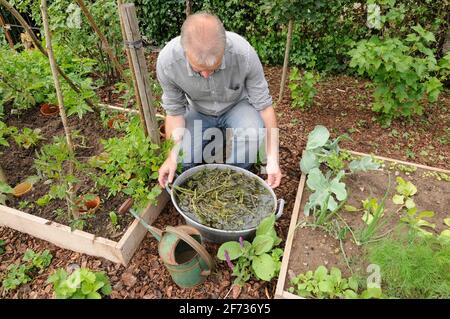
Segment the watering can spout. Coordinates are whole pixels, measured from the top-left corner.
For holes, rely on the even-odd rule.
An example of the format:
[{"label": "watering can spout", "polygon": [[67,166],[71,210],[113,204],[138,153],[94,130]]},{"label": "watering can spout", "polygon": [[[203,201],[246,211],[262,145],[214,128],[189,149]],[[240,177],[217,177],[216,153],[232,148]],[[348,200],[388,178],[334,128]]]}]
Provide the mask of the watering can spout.
[{"label": "watering can spout", "polygon": [[163,231],[155,227],[148,225],[149,224],[145,222],[134,209],[130,209],[129,211],[153,236],[154,237],[160,242],[163,235]]}]

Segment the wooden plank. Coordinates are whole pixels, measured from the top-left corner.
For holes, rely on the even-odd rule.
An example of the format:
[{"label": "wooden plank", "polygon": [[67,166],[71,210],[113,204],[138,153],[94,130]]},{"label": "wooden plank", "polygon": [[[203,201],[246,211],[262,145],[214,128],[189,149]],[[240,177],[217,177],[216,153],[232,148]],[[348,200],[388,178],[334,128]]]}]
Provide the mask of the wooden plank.
[{"label": "wooden plank", "polygon": [[[127,264],[139,246],[145,236],[147,232],[143,225],[139,223],[139,221],[135,220],[124,235],[117,245],[117,248],[122,252],[123,260],[124,264]],[[164,190],[159,197],[158,201],[157,206],[149,205],[145,211],[143,212],[142,217],[148,224],[152,224],[156,219],[169,200],[168,194]]]},{"label": "wooden plank", "polygon": [[95,236],[86,232],[78,230],[71,231],[70,227],[29,214],[17,210],[0,204],[0,225],[9,227],[16,230],[47,241],[51,242],[59,247],[94,256],[102,257],[115,262],[122,262],[122,258],[120,250],[116,248],[117,243],[111,240]]},{"label": "wooden plank", "polygon": [[306,299],[306,298],[296,295],[286,291],[283,291],[281,298],[282,299]]},{"label": "wooden plank", "polygon": [[295,202],[292,214],[285,247],[281,266],[280,273],[277,283],[275,295],[282,296],[284,289],[287,274],[290,255],[291,250],[297,221],[300,209],[304,185],[305,185],[306,177],[303,173],[300,179]]},{"label": "wooden plank", "polygon": [[393,162],[402,164],[412,166],[423,169],[440,172],[450,174],[450,170],[443,169],[424,165],[400,160],[374,155],[369,154],[360,152],[346,150],[350,153],[355,155],[364,156],[373,156],[373,157],[381,160]]},{"label": "wooden plank", "polygon": [[[85,232],[78,230],[71,231],[70,227],[30,214],[2,205],[0,205],[0,226],[5,226],[49,242],[59,247],[81,253],[93,256],[102,257],[111,261],[122,264],[126,266],[139,246],[146,233],[145,229],[138,221],[134,221],[124,234],[119,242],[114,241]],[[153,206],[149,205],[143,214],[143,218],[149,223],[154,222],[170,198],[165,191],[159,196],[157,206]]]}]

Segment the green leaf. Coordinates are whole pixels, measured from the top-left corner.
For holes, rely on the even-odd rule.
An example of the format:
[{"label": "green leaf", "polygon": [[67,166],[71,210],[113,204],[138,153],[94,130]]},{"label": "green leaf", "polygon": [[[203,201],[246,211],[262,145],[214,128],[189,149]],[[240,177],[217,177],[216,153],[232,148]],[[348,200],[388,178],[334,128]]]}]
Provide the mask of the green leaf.
[{"label": "green leaf", "polygon": [[85,297],[88,299],[101,299],[101,295],[97,292],[91,292]]},{"label": "green leaf", "polygon": [[217,256],[220,260],[224,261],[226,260],[225,255],[225,251],[226,249],[228,253],[231,261],[232,260],[239,258],[242,254],[242,250],[239,242],[231,241],[229,242],[223,243],[219,248],[217,255]]},{"label": "green leaf", "polygon": [[300,162],[300,167],[302,172],[306,174],[308,174],[313,168],[317,168],[320,164],[318,160],[316,155],[311,151],[306,150],[303,154],[303,156]]},{"label": "green leaf", "polygon": [[450,218],[444,218],[444,224],[448,226],[449,228],[450,226]]},{"label": "green leaf", "polygon": [[272,214],[262,220],[257,228],[256,232],[256,236],[261,235],[265,235],[270,234],[275,224],[275,214]]},{"label": "green leaf", "polygon": [[326,293],[331,293],[333,290],[333,284],[329,281],[320,281],[318,285],[320,291]]},{"label": "green leaf", "polygon": [[12,189],[9,185],[2,181],[0,181],[0,193],[9,194],[13,193],[13,187]]},{"label": "green leaf", "polygon": [[314,129],[309,135],[308,137],[308,141],[306,146],[306,150],[310,150],[315,149],[315,148],[324,146],[328,140],[330,136],[330,134],[328,130],[325,126],[319,125],[317,125]]},{"label": "green leaf", "polygon": [[266,235],[259,235],[254,238],[254,239],[252,244],[254,248],[255,255],[260,255],[269,251],[272,249],[274,243],[274,239],[270,236]]},{"label": "green leaf", "polygon": [[321,265],[315,270],[314,274],[314,278],[319,281],[324,279],[327,276],[328,272],[327,268],[325,266]]},{"label": "green leaf", "polygon": [[353,160],[349,165],[349,169],[350,169],[352,173],[361,171],[365,172],[371,170],[375,170],[379,168],[380,166],[378,163],[374,162],[372,158],[368,156],[366,156],[358,160]]},{"label": "green leaf", "polygon": [[393,203],[399,205],[403,205],[404,203],[404,197],[405,196],[396,194],[395,196],[394,194],[392,201],[393,199]]},{"label": "green leaf", "polygon": [[356,212],[360,210],[355,207],[351,205],[344,205],[344,209],[349,212]]},{"label": "green leaf", "polygon": [[260,279],[267,281],[269,281],[275,276],[276,268],[276,264],[273,260],[271,256],[265,253],[264,254],[257,256],[254,257],[252,263],[252,267],[254,271],[256,276]]},{"label": "green leaf", "polygon": [[407,197],[409,197],[417,193],[417,189],[415,186],[415,185],[408,181],[406,181],[402,178],[401,177],[397,177],[397,179],[396,179],[398,184],[396,188],[396,189],[398,193]]},{"label": "green leaf", "polygon": [[406,199],[405,203],[405,207],[408,209],[415,207],[415,204],[413,199],[411,198],[407,198],[409,199]]}]

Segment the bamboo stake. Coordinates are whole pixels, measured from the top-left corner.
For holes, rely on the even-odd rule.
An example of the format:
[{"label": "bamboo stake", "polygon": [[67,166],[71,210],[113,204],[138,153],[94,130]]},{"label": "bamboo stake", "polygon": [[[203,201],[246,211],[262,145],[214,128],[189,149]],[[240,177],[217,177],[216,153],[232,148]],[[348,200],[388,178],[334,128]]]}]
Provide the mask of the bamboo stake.
[{"label": "bamboo stake", "polygon": [[3,183],[8,183],[6,176],[4,173],[2,168],[0,166],[0,181],[5,182]]},{"label": "bamboo stake", "polygon": [[280,103],[282,99],[284,90],[285,89],[285,85],[287,74],[288,65],[289,61],[289,54],[291,45],[292,37],[293,23],[293,19],[290,19],[288,25],[288,31],[286,44],[285,51],[284,61],[283,66],[282,77],[280,85],[280,89],[277,103]]},{"label": "bamboo stake", "polygon": [[[131,71],[134,90],[137,105],[139,110],[139,114],[141,122],[142,127],[144,128],[146,127],[144,115],[142,107],[142,104],[139,93],[136,89],[137,88],[137,84],[136,75],[133,67],[132,66],[132,61],[130,53],[128,46],[125,46],[125,48],[128,64]],[[123,41],[125,42],[126,40],[126,36],[125,29],[123,23],[123,18],[122,13],[119,7],[123,4],[122,0],[118,0],[117,2],[119,17],[122,36]],[[147,129],[143,129],[146,136],[148,135]]]},{"label": "bamboo stake", "polygon": [[[19,22],[21,25],[30,36],[34,44],[39,50],[43,54],[48,58],[48,54],[42,46],[39,40],[34,33],[28,24],[23,18],[19,12],[10,4],[5,0],[0,0],[0,4],[4,6]],[[74,84],[60,68],[57,64],[56,68],[58,72],[65,80],[73,90],[77,93],[81,92],[79,88]],[[97,110],[97,108],[90,99],[84,98],[87,104],[93,108],[93,109]]]},{"label": "bamboo stake", "polygon": [[6,25],[5,21],[3,17],[0,12],[0,25],[3,29],[5,33],[5,36],[8,42],[11,49],[15,51],[14,47],[14,43],[11,36],[9,31]]},{"label": "bamboo stake", "polygon": [[[70,128],[69,128],[64,106],[64,101],[59,81],[57,67],[52,47],[50,29],[48,20],[47,5],[47,0],[41,0],[41,4],[40,7],[42,14],[43,23],[45,32],[46,44],[48,55],[49,60],[58,100],[60,116],[62,121],[65,133],[68,146],[69,153],[71,158],[74,156],[74,152]],[[72,185],[70,182],[69,187],[69,201],[68,205],[71,212],[74,218],[79,218],[79,214],[77,210],[73,208],[74,198],[74,194],[72,190]],[[69,163],[69,174],[73,176],[73,163],[71,160]]]},{"label": "bamboo stake", "polygon": [[127,4],[122,4],[119,9],[120,9],[126,36],[126,42],[129,47],[132,63],[129,67],[133,68],[136,75],[136,82],[135,90],[139,93],[142,104],[142,110],[144,114],[145,124],[144,130],[147,131],[152,143],[160,144],[160,136],[154,108],[153,107],[153,99],[151,93],[151,86],[149,80],[149,76],[142,43],[142,39],[139,30],[137,19],[136,10],[134,4],[131,3]]},{"label": "bamboo stake", "polygon": [[186,7],[185,12],[187,18],[190,14],[191,16],[192,8],[192,0],[186,0]]},{"label": "bamboo stake", "polygon": [[96,32],[100,39],[103,47],[121,78],[130,86],[131,84],[128,78],[124,75],[124,70],[120,64],[116,56],[113,52],[109,43],[102,31],[98,27],[93,17],[86,6],[83,0],[75,0],[80,7],[83,13],[86,17],[92,29]]}]

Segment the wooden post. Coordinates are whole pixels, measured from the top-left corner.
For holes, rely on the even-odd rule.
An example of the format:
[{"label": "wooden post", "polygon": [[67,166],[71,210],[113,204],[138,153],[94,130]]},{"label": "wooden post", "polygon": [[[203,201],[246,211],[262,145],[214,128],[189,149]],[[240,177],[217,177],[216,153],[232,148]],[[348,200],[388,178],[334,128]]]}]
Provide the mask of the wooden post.
[{"label": "wooden post", "polygon": [[11,49],[14,50],[14,43],[7,27],[5,21],[3,17],[0,12],[0,25],[3,29],[4,30],[5,36],[8,42]]},{"label": "wooden post", "polygon": [[[48,54],[42,46],[40,42],[28,24],[23,18],[19,12],[10,4],[5,0],[0,0],[0,4],[2,5],[17,19],[24,29],[30,36],[34,44],[39,50],[43,54],[48,58]],[[58,72],[75,92],[80,93],[81,91],[67,76],[60,68],[57,64],[56,68]],[[88,105],[97,110],[97,108],[90,99],[84,97],[84,99]]]},{"label": "wooden post", "polygon": [[282,73],[282,77],[280,85],[280,89],[277,103],[280,103],[282,99],[285,86],[286,79],[289,60],[289,55],[291,44],[292,39],[293,23],[293,19],[290,19],[288,25],[288,31],[286,44],[285,51],[284,61]]},{"label": "wooden post", "polygon": [[116,56],[113,52],[109,43],[102,31],[98,27],[93,17],[85,5],[83,0],[75,0],[80,7],[83,13],[86,17],[92,29],[96,32],[100,39],[102,43],[103,47],[121,78],[129,85],[131,85],[128,78],[124,75],[124,70],[120,64]]},{"label": "wooden post", "polygon": [[[40,10],[41,8],[43,22],[45,33],[46,44],[48,55],[49,60],[58,100],[60,116],[61,118],[65,133],[69,152],[72,158],[74,156],[74,152],[70,128],[69,128],[64,106],[64,101],[58,75],[57,67],[55,59],[53,53],[49,23],[48,21],[47,4],[46,0],[41,0]],[[73,208],[73,202],[74,195],[72,189],[72,184],[69,184],[69,201],[68,206],[74,218],[79,218],[79,214],[77,210]],[[71,160],[69,163],[69,174],[73,176],[73,163]]]},{"label": "wooden post", "polygon": [[[139,114],[141,122],[142,127],[146,128],[145,120],[142,108],[142,104],[140,98],[139,93],[135,88],[134,92],[136,100],[137,105],[139,110]],[[129,48],[128,46],[125,46],[125,48],[128,64],[131,71],[134,88],[138,87],[137,86],[136,73],[135,75],[134,68],[130,67],[132,66],[132,62],[130,53]],[[121,13],[120,7],[123,3],[122,0],[118,0],[117,3],[120,22],[121,31],[122,35],[122,38],[125,43],[126,39],[126,35],[123,23],[122,11]],[[146,136],[148,136],[147,129],[143,129]],[[130,88],[131,90],[131,85]]]},{"label": "wooden post", "polygon": [[142,105],[142,111],[144,115],[145,123],[144,131],[147,131],[148,135],[153,143],[160,144],[160,136],[154,108],[153,107],[153,99],[151,93],[151,88],[147,66],[144,52],[141,35],[140,36],[137,20],[136,10],[134,4],[130,3],[120,5],[119,11],[120,10],[126,37],[125,41],[130,51],[132,65],[129,67],[133,69],[136,75],[136,84],[135,89],[139,94]]}]

